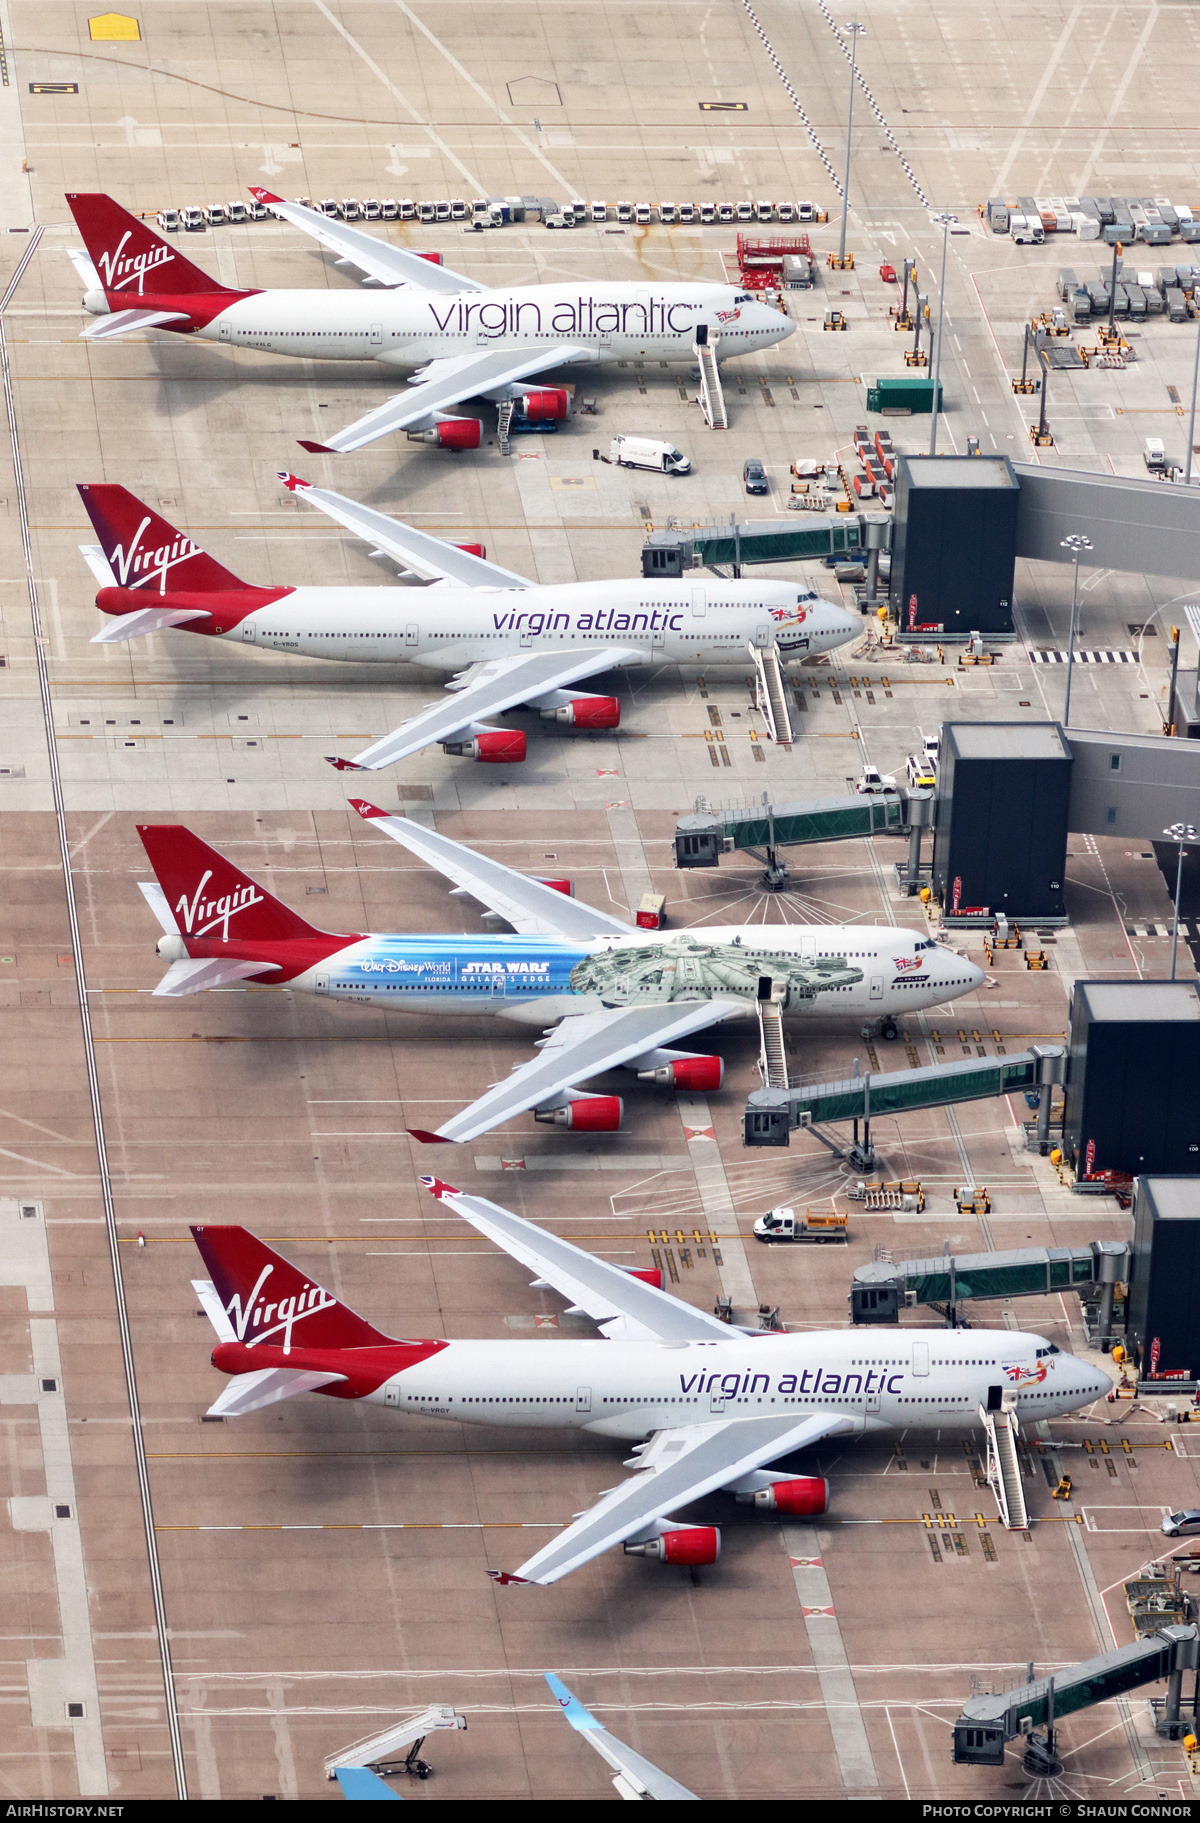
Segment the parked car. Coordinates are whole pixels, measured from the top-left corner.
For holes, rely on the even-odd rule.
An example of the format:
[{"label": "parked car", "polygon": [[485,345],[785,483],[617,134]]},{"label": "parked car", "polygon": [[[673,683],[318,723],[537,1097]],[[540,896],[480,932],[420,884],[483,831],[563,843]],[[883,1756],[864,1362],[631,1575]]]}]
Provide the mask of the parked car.
[{"label": "parked car", "polygon": [[1163,1519],[1160,1528],[1163,1535],[1170,1537],[1178,1537],[1200,1532],[1200,1509],[1184,1509]]},{"label": "parked car", "polygon": [[750,495],[763,495],[769,493],[769,485],[765,470],[761,461],[757,459],[748,459],[743,468],[743,480],[746,493]]}]

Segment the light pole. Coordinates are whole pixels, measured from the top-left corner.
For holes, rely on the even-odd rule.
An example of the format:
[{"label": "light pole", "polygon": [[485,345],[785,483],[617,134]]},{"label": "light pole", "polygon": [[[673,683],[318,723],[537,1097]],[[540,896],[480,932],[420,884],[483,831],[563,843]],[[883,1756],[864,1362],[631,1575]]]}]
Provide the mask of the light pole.
[{"label": "light pole", "polygon": [[1072,554],[1074,565],[1071,616],[1067,657],[1067,671],[1063,721],[1064,728],[1069,726],[1070,704],[1077,608],[1079,566],[1082,555],[1093,548],[1090,539],[1081,534],[1073,534],[1061,541],[1061,547]]},{"label": "light pole", "polygon": [[850,37],[851,68],[844,183],[843,188],[843,206],[838,265],[838,269],[845,269],[847,224],[849,200],[852,118],[856,78],[856,57],[857,37],[866,33],[866,26],[858,22],[849,22],[840,29]]},{"label": "light pole", "polygon": [[943,225],[943,248],[939,297],[939,309],[933,383],[931,436],[929,453],[931,457],[936,455],[937,429],[939,410],[940,362],[942,348],[947,248],[949,227],[957,221],[957,216],[950,213],[943,213],[932,216],[933,223]]},{"label": "light pole", "polygon": [[1190,484],[1192,475],[1192,466],[1197,400],[1197,384],[1200,379],[1200,309],[1197,313],[1198,325],[1197,340],[1194,367],[1184,481],[1186,485]]},{"label": "light pole", "polygon": [[1170,977],[1171,981],[1175,981],[1182,878],[1182,867],[1186,852],[1185,843],[1196,841],[1197,833],[1194,825],[1181,823],[1175,823],[1163,831],[1164,837],[1178,844],[1177,882],[1175,892]]}]

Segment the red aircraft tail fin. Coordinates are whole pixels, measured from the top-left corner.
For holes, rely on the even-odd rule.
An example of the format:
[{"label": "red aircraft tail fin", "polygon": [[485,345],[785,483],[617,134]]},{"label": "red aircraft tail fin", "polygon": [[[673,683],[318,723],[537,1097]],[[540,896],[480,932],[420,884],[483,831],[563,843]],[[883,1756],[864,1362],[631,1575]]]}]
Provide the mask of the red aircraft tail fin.
[{"label": "red aircraft tail fin", "polygon": [[77,487],[118,587],[146,588],[150,593],[243,591],[249,586],[120,484],[84,484]]},{"label": "red aircraft tail fin", "polygon": [[249,1345],[259,1343],[288,1348],[362,1348],[388,1344],[392,1340],[241,1226],[216,1226],[193,1226],[191,1232],[233,1329],[236,1340]]},{"label": "red aircraft tail fin", "polygon": [[227,942],[275,942],[326,935],[266,891],[219,852],[182,825],[138,825],[138,832],[182,936],[210,937]]},{"label": "red aircraft tail fin", "polygon": [[118,294],[132,302],[148,294],[156,297],[222,293],[229,289],[189,260],[138,217],[132,215],[105,193],[67,193],[66,199],[106,294]]}]

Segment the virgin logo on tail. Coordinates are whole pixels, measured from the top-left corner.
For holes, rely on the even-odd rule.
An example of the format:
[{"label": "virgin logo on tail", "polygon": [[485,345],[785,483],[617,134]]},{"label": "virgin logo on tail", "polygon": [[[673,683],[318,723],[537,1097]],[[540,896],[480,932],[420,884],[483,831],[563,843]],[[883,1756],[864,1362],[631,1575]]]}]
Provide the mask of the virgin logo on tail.
[{"label": "virgin logo on tail", "polygon": [[229,920],[241,910],[265,901],[251,882],[215,900],[204,900],[203,894],[213,872],[210,868],[205,872],[191,901],[183,894],[173,909],[181,922],[185,934],[198,937],[207,936],[220,925],[223,931],[222,940],[229,942]]},{"label": "virgin logo on tail", "polygon": [[151,550],[140,549],[140,542],[152,519],[148,514],[143,519],[132,539],[127,552],[119,543],[107,557],[121,587],[141,588],[157,579],[159,594],[165,594],[167,573],[177,565],[196,555],[203,555],[199,547],[185,535],[177,534],[170,543]]},{"label": "virgin logo on tail", "polygon": [[[290,1352],[293,1326],[308,1316],[335,1306],[338,1301],[319,1286],[310,1284],[300,1293],[272,1303],[260,1295],[274,1267],[270,1264],[264,1267],[243,1306],[240,1294],[234,1294],[226,1309],[237,1340],[251,1347],[283,1332],[283,1353]],[[250,1328],[261,1332],[247,1337]]]},{"label": "virgin logo on tail", "polygon": [[123,251],[131,238],[132,230],[127,230],[113,253],[101,253],[98,258],[98,267],[106,290],[122,290],[135,286],[138,295],[144,295],[144,278],[146,273],[174,260],[174,254],[166,244],[155,245],[145,252],[125,257]]}]

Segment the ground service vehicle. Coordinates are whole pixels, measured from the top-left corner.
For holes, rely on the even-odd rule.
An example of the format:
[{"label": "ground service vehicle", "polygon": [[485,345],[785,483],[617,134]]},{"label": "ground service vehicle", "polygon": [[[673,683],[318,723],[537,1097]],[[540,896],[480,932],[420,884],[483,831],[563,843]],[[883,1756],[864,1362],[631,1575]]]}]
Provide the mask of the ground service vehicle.
[{"label": "ground service vehicle", "polygon": [[753,1231],[756,1239],[765,1243],[800,1241],[831,1242],[845,1243],[848,1239],[847,1216],[833,1213],[815,1214],[808,1210],[799,1211],[789,1206],[780,1206],[769,1210],[754,1222]]},{"label": "ground service vehicle", "polygon": [[671,444],[650,439],[625,436],[618,436],[611,439],[610,460],[619,466],[656,470],[664,473],[685,474],[690,472],[691,462]]}]

